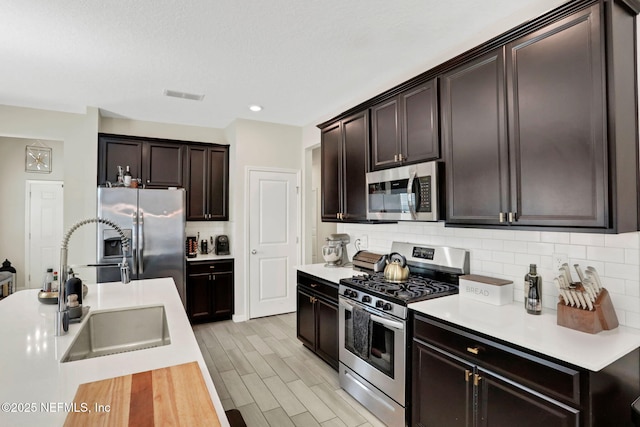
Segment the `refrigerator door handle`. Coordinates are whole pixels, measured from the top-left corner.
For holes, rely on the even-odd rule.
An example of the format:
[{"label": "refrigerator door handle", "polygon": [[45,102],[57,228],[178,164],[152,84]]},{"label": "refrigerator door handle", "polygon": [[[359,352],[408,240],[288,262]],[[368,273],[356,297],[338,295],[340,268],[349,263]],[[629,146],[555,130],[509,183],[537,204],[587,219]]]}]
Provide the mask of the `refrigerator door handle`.
[{"label": "refrigerator door handle", "polygon": [[144,272],[144,224],[143,213],[141,210],[139,214],[138,227],[138,235],[139,257],[139,274],[143,274]]},{"label": "refrigerator door handle", "polygon": [[138,245],[137,232],[137,225],[138,223],[137,218],[137,214],[135,211],[132,215],[133,231],[131,234],[132,240],[131,252],[132,258],[132,270],[134,277],[136,276],[138,271],[137,262],[137,249]]}]

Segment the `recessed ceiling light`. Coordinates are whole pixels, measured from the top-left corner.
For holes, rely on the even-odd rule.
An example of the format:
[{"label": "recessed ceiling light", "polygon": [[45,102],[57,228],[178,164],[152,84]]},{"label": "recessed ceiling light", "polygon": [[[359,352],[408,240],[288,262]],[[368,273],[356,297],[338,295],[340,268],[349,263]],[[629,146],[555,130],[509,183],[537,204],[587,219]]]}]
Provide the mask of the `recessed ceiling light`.
[{"label": "recessed ceiling light", "polygon": [[163,93],[166,96],[179,98],[191,100],[202,101],[204,97],[204,94],[195,94],[178,91],[165,89]]},{"label": "recessed ceiling light", "polygon": [[258,112],[262,110],[262,107],[259,105],[251,105],[250,104],[249,109],[254,112]]}]

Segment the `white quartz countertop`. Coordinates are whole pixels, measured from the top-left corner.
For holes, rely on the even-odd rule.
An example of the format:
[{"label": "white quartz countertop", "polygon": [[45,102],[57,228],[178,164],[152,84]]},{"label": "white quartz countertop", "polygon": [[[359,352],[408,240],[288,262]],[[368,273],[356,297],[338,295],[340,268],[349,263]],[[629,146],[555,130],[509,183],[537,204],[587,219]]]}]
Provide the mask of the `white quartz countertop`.
[{"label": "white quartz countertop", "polygon": [[[54,328],[54,317],[58,305],[43,305],[37,299],[37,290],[20,291],[0,301],[0,402],[0,425],[23,426],[54,426],[63,424],[67,415],[63,405],[72,402],[79,384],[196,361],[200,368],[217,413],[223,426],[229,426],[227,419],[172,279],[165,278],[135,281],[128,284],[116,283],[88,284],[88,293],[82,303],[91,307],[91,311],[106,309],[161,304],[165,306],[171,344],[165,346],[65,363],[60,363],[61,358],[71,344],[81,325],[77,323],[70,325],[68,334],[56,338]],[[95,402],[105,404],[110,402]]]},{"label": "white quartz countertop", "polygon": [[586,333],[556,325],[556,311],[544,309],[541,315],[528,315],[522,304],[516,302],[506,305],[498,306],[453,295],[409,304],[410,309],[484,334],[572,364],[593,371],[598,371],[640,346],[640,330],[621,326],[615,329],[594,334]]},{"label": "white quartz countertop", "polygon": [[340,279],[352,277],[355,274],[362,274],[351,267],[325,267],[325,264],[304,264],[296,267],[298,271],[306,273],[334,283],[339,284]]},{"label": "white quartz countertop", "polygon": [[226,260],[235,258],[231,255],[217,255],[213,253],[209,254],[199,254],[195,257],[193,258],[186,258],[187,262],[203,261],[207,261]]}]

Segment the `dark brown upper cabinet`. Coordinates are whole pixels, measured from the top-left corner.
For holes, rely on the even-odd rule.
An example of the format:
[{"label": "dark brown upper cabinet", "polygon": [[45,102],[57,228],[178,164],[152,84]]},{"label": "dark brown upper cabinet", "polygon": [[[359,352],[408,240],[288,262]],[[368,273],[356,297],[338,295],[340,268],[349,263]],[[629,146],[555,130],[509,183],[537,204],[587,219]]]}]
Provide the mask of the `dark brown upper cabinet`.
[{"label": "dark brown upper cabinet", "polygon": [[627,111],[637,111],[635,63],[626,56],[633,57],[633,25],[635,17],[625,6],[612,2],[597,4],[558,17],[545,25],[517,38],[487,54],[468,61],[441,75],[442,134],[447,174],[447,224],[541,226],[624,232],[638,230],[637,159],[637,118]]},{"label": "dark brown upper cabinet", "polygon": [[212,146],[190,144],[187,149],[186,162],[187,206],[187,220],[202,220],[225,221],[229,219],[228,207],[229,151],[227,146],[210,145]]},{"label": "dark brown upper cabinet", "polygon": [[133,178],[140,178],[144,187],[153,188],[182,187],[186,189],[186,209],[188,221],[198,220],[225,221],[229,220],[229,146],[223,145],[106,134],[98,134],[98,185],[105,185],[107,181],[117,183],[117,166],[129,166]]},{"label": "dark brown upper cabinet", "polygon": [[117,183],[117,166],[122,166],[125,170],[128,165],[133,178],[139,178],[146,187],[153,188],[183,187],[183,154],[186,146],[178,143],[134,137],[115,135],[99,134],[98,143],[99,156],[98,167],[98,185],[103,185],[108,181],[112,183]]},{"label": "dark brown upper cabinet", "polygon": [[509,192],[509,178],[505,96],[504,59],[504,49],[500,48],[454,69],[441,77],[441,111],[443,148],[445,159],[447,212],[446,217],[448,222],[458,223],[489,224],[498,223],[499,212],[508,212]]},{"label": "dark brown upper cabinet", "polygon": [[406,90],[371,107],[371,153],[372,171],[406,164],[417,163],[440,158],[438,127],[438,101],[436,79],[431,80]]},{"label": "dark brown upper cabinet", "polygon": [[366,221],[366,176],[368,160],[368,112],[358,113],[329,125],[322,130],[321,145],[321,179],[322,183],[321,216],[323,221],[340,221],[351,222]]}]

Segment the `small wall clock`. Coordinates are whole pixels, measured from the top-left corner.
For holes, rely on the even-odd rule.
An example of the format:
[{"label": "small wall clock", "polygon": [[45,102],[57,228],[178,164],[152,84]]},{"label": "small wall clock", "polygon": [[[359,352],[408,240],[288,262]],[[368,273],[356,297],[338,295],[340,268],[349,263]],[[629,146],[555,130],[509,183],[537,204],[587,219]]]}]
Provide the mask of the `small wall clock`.
[{"label": "small wall clock", "polygon": [[51,148],[39,146],[26,146],[25,170],[28,172],[45,173],[51,173],[51,156],[52,152]]}]

